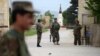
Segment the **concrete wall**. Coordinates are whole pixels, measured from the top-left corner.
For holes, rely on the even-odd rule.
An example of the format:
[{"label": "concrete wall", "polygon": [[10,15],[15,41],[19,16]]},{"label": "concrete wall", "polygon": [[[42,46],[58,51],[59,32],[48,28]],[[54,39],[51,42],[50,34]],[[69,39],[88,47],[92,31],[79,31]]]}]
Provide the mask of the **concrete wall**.
[{"label": "concrete wall", "polygon": [[84,37],[84,25],[89,25],[94,23],[94,17],[92,17],[90,12],[83,7],[87,6],[85,2],[85,0],[78,0],[78,19],[79,21],[82,26],[83,27],[81,33],[82,31],[82,37]]},{"label": "concrete wall", "polygon": [[86,8],[83,8],[87,6],[85,0],[78,0],[79,5],[77,6],[79,6],[78,9],[78,19],[80,22],[80,24],[89,24],[94,23],[94,17],[91,16],[91,12],[85,9]]},{"label": "concrete wall", "polygon": [[90,38],[91,44],[92,45],[98,47],[100,47],[100,23],[99,25],[95,24],[91,25],[90,26],[91,38],[90,36],[91,40]]},{"label": "concrete wall", "polygon": [[9,29],[9,3],[8,5],[9,1],[8,3],[9,0],[0,0],[0,26],[8,26],[7,28],[0,28],[0,31],[4,32],[8,30]]}]

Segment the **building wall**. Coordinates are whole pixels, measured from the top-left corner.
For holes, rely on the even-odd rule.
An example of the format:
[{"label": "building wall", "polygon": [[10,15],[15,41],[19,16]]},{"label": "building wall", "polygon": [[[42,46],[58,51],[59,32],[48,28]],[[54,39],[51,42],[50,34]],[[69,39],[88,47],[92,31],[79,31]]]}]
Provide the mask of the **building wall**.
[{"label": "building wall", "polygon": [[84,24],[90,24],[94,23],[94,17],[92,17],[90,12],[83,7],[87,6],[85,2],[85,0],[78,0],[79,5],[77,6],[79,6],[78,9],[78,20],[79,20],[81,25]]},{"label": "building wall", "polygon": [[9,5],[8,2],[10,0],[0,0],[0,26],[8,26],[8,27],[4,28],[6,27],[0,28],[0,31],[4,32],[8,30],[9,28]]},{"label": "building wall", "polygon": [[90,40],[91,45],[98,47],[100,47],[100,24],[94,24],[90,25],[90,33],[91,31]]},{"label": "building wall", "polygon": [[50,26],[50,16],[44,16],[43,18],[45,21],[44,28],[49,28]]},{"label": "building wall", "polygon": [[59,26],[63,26],[63,17],[61,12],[59,15],[58,13],[58,19],[57,17],[58,23],[61,25]]},{"label": "building wall", "polygon": [[89,25],[94,23],[94,17],[92,17],[90,12],[83,7],[87,6],[85,2],[85,0],[78,0],[78,19],[80,23],[82,26],[83,27],[81,33],[82,31],[82,37],[86,37],[84,35],[84,25]]},{"label": "building wall", "polygon": [[100,28],[100,25],[94,24],[94,17],[92,17],[90,12],[84,8],[86,5],[85,0],[80,0],[78,1],[79,3],[79,8],[78,6],[79,9],[78,14],[79,12],[78,16],[78,20],[79,20],[81,25],[83,26],[82,31],[82,37],[84,37],[84,25],[88,26],[91,33],[90,36],[90,42],[92,46],[100,47],[100,30],[99,32]]}]

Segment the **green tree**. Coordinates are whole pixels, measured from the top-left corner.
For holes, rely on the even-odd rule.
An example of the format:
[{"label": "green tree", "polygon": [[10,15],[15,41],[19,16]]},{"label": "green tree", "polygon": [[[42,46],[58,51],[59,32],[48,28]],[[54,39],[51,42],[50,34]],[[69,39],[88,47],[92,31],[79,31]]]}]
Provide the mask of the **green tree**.
[{"label": "green tree", "polygon": [[74,22],[78,15],[78,11],[77,13],[78,9],[77,6],[78,8],[78,0],[71,0],[70,4],[71,3],[72,4],[68,9],[63,12],[64,22],[65,20],[64,24],[67,24],[65,23],[70,24],[74,24]]},{"label": "green tree", "polygon": [[46,11],[45,14],[45,16],[49,16],[52,17],[52,15],[50,11]]},{"label": "green tree", "polygon": [[54,17],[53,13],[52,15],[50,11],[46,11],[45,14],[45,16],[50,16],[50,22],[52,22],[52,20]]},{"label": "green tree", "polygon": [[90,10],[93,16],[95,16],[96,23],[100,23],[100,0],[86,0],[87,7],[85,7],[85,9]]}]

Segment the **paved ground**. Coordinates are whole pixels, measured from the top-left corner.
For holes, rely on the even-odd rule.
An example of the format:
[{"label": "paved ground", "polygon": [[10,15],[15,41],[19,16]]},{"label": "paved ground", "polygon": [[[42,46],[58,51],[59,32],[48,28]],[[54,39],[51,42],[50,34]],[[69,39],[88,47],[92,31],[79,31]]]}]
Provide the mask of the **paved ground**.
[{"label": "paved ground", "polygon": [[34,35],[36,36],[31,36],[27,38],[26,39],[27,45],[28,43],[29,50],[32,56],[100,56],[100,48],[93,47],[89,46],[83,46],[85,45],[79,46],[74,46],[73,43],[73,33],[72,32],[74,31],[70,30],[62,29],[60,31],[60,35],[61,39],[60,37],[61,41],[60,39],[60,45],[59,46],[57,45],[53,45],[52,41],[50,44],[49,35],[50,35],[49,31],[44,33],[43,32],[42,38],[42,42],[41,43],[42,47],[40,48],[36,47],[36,43],[37,41],[36,37],[38,36]]}]

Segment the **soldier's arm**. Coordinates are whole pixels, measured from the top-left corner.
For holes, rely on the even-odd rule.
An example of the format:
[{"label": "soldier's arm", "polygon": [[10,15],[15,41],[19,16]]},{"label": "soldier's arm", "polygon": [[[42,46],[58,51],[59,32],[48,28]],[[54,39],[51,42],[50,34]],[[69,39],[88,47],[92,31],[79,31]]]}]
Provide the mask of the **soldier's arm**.
[{"label": "soldier's arm", "polygon": [[3,37],[5,41],[5,42],[4,46],[7,53],[6,54],[10,56],[16,56],[17,55],[16,51],[18,47],[18,45],[16,40],[17,39],[10,35],[4,35]]},{"label": "soldier's arm", "polygon": [[58,22],[59,28],[60,31],[60,24]]},{"label": "soldier's arm", "polygon": [[36,31],[38,28],[38,24],[36,24]]},{"label": "soldier's arm", "polygon": [[82,29],[82,26],[80,24],[80,29]]},{"label": "soldier's arm", "polygon": [[52,23],[51,28],[52,31],[54,31],[54,23]]}]

